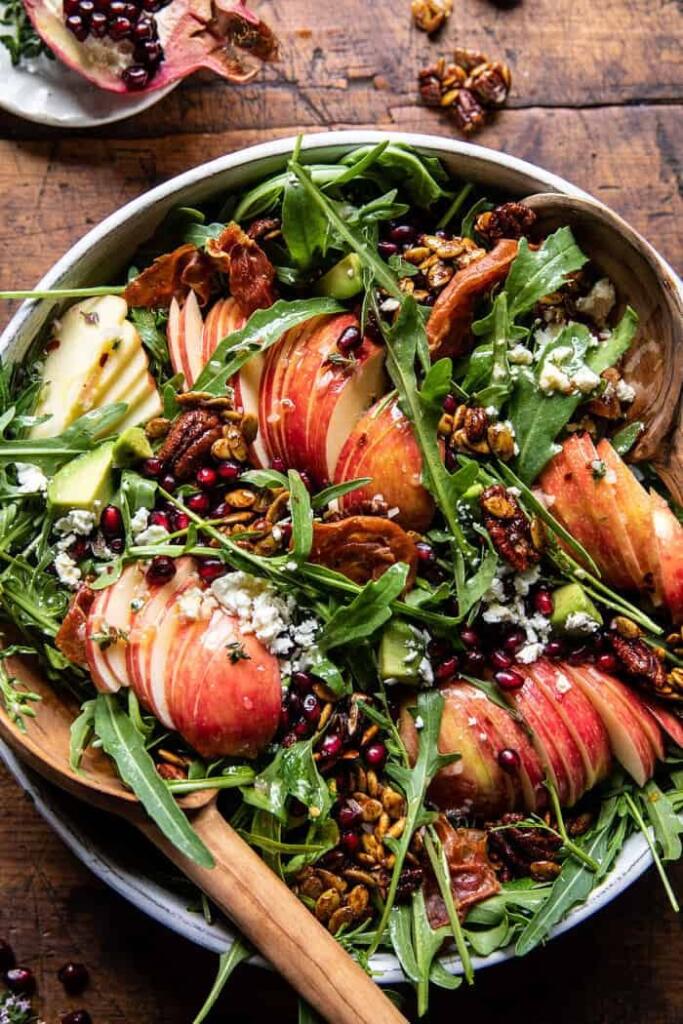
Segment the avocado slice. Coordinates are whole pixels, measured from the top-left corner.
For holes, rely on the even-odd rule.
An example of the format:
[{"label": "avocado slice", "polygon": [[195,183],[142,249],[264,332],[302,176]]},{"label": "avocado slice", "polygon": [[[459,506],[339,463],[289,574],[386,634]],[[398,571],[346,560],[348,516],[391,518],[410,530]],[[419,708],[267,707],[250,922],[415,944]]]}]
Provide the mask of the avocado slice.
[{"label": "avocado slice", "polygon": [[153,453],[152,447],[142,427],[134,426],[123,431],[114,443],[112,452],[113,464],[116,468],[126,468],[141,460],[152,457]]},{"label": "avocado slice", "polygon": [[316,294],[344,300],[353,297],[363,289],[362,272],[362,266],[360,258],[356,253],[350,253],[339,261],[319,279],[315,287]]},{"label": "avocado slice", "polygon": [[419,666],[425,654],[425,642],[422,636],[404,620],[394,620],[388,624],[382,635],[379,648],[379,675],[384,682],[393,681],[409,685],[420,685],[422,681],[419,671]]},{"label": "avocado slice", "polygon": [[571,583],[554,590],[553,595],[554,609],[550,619],[551,624],[556,631],[573,636],[588,635],[604,623],[601,614],[581,585],[577,583]]},{"label": "avocado slice", "polygon": [[114,442],[107,442],[77,457],[58,470],[49,482],[47,494],[49,503],[55,511],[60,513],[72,509],[83,509],[95,513],[98,518],[102,509],[111,499],[114,490],[112,470]]}]

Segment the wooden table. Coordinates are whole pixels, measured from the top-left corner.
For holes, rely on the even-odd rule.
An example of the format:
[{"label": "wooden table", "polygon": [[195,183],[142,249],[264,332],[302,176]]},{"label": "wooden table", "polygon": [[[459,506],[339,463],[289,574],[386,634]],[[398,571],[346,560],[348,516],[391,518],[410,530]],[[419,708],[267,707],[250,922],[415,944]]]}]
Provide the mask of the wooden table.
[{"label": "wooden table", "polygon": [[[446,33],[435,43],[411,28],[408,0],[263,0],[260,10],[282,36],[282,61],[249,87],[229,89],[214,79],[196,77],[139,118],[99,130],[69,134],[25,123],[0,113],[0,288],[30,286],[88,227],[146,189],[191,166],[243,146],[277,136],[328,127],[369,126],[450,134],[450,123],[416,103],[416,70],[455,44],[476,48],[510,62],[514,83],[508,107],[476,138],[479,143],[526,158],[564,175],[608,202],[641,230],[680,271],[683,264],[681,169],[683,130],[683,7],[678,0],[527,0],[507,10],[488,0],[458,0]],[[94,983],[84,1000],[97,1024],[133,1024],[138,1021],[188,1024],[206,992],[215,967],[214,958],[153,924],[94,880],[61,845],[9,779],[0,775],[0,931],[38,972],[45,1019],[52,1024],[68,1003],[53,975],[66,958],[83,959],[91,968]],[[681,923],[669,910],[652,873],[594,921],[522,962],[480,973],[474,991],[434,997],[433,1022],[473,1015],[488,1022],[584,1022],[592,1024],[679,1024],[683,1019]],[[276,977],[247,968],[232,984],[211,1021],[296,1021],[296,1003]],[[683,892],[683,864],[671,872]]]}]

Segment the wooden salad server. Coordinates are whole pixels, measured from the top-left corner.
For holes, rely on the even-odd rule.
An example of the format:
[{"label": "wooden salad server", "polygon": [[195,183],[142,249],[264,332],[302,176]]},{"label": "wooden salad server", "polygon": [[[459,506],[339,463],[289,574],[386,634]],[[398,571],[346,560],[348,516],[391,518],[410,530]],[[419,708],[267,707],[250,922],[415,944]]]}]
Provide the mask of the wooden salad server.
[{"label": "wooden salad server", "polygon": [[628,421],[643,421],[645,429],[628,457],[631,462],[650,460],[678,503],[683,503],[683,422],[682,417],[683,361],[683,300],[680,283],[667,265],[644,239],[616,214],[592,200],[552,193],[540,193],[524,199],[524,203],[536,212],[540,229],[544,234],[565,225],[571,227],[579,245],[601,272],[611,279],[616,289],[620,311],[629,303],[639,315],[639,328],[637,338],[622,362],[623,377],[636,391],[636,397],[628,412]]},{"label": "wooden salad server", "polygon": [[117,815],[135,826],[223,910],[256,948],[260,951],[312,1007],[332,1024],[407,1024],[407,1020],[305,906],[236,833],[216,807],[216,790],[195,792],[179,800],[194,828],[215,859],[215,867],[207,870],[190,861],[175,849],[147,816],[134,795],[122,785],[107,757],[100,750],[87,750],[79,773],[69,767],[70,727],[79,710],[76,702],[64,691],[54,688],[25,657],[7,658],[8,671],[42,698],[35,704],[36,718],[27,718],[25,734],[12,724],[3,709],[0,713],[0,735],[21,759],[52,783],[88,804]]}]

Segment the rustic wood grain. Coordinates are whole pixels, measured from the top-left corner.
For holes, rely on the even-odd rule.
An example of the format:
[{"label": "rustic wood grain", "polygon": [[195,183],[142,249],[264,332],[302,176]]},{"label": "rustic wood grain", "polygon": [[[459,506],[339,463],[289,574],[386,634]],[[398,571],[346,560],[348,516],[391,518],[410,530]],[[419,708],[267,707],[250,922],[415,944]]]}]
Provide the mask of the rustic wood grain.
[{"label": "rustic wood grain", "polygon": [[[683,268],[681,143],[683,138],[682,0],[526,0],[508,8],[487,0],[456,0],[448,30],[433,42],[411,28],[407,0],[264,0],[259,10],[277,26],[283,42],[283,61],[245,89],[233,89],[199,75],[138,118],[85,133],[69,134],[23,122],[0,112],[0,288],[29,286],[89,227],[136,195],[191,166],[237,148],[296,131],[360,125],[449,135],[450,123],[415,103],[416,70],[459,44],[507,58],[514,72],[509,106],[474,141],[545,165],[604,199],[648,237],[679,270]],[[153,923],[97,882],[60,843],[6,775],[0,771],[0,931],[38,972],[44,1018],[54,1024],[66,1008],[86,1004],[96,1024],[131,1024],[137,1021],[189,1024],[211,981],[216,959]],[[681,921],[669,909],[653,872],[584,927],[522,961],[482,972],[473,991],[435,995],[431,1022],[476,1018],[491,1023],[681,1024],[683,1016]],[[211,1017],[211,1022],[296,1021],[296,1001],[274,975],[243,967]],[[81,1001],[67,1000],[54,975],[62,961],[82,959],[91,967],[93,984]],[[683,892],[683,865],[676,865],[670,875]]]}]

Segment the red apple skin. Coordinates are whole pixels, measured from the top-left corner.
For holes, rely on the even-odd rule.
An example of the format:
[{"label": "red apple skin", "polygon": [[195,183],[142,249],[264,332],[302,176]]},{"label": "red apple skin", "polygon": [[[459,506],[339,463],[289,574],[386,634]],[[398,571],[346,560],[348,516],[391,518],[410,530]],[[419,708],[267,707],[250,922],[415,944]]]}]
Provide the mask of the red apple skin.
[{"label": "red apple skin", "polygon": [[652,490],[649,495],[651,506],[651,520],[659,561],[664,602],[675,624],[683,623],[683,528],[676,518],[663,497]]},{"label": "red apple skin", "polygon": [[[336,456],[330,461],[330,448],[337,454],[345,435],[352,429],[356,418],[384,388],[383,373],[384,349],[366,337],[355,352],[353,365],[339,366],[329,360],[339,353],[337,342],[347,329],[360,326],[353,313],[317,317],[290,331],[267,353],[260,388],[259,417],[265,448],[270,458],[281,458],[287,467],[306,471],[318,487],[329,483],[335,468]],[[355,394],[361,407],[353,412],[351,422],[335,423],[334,417],[342,402]],[[334,443],[340,430],[344,434]]]},{"label": "red apple skin", "polygon": [[[192,622],[187,638],[181,639],[173,673],[172,710],[178,732],[204,757],[229,756],[255,758],[272,739],[278,726],[281,704],[281,680],[278,662],[253,634],[243,635],[239,628],[239,620],[220,610],[215,611],[210,622]],[[227,647],[231,643],[241,643],[247,658],[232,662]],[[213,636],[212,649],[207,649],[206,642],[208,635]]]},{"label": "red apple skin", "polygon": [[138,566],[132,565],[126,568],[117,581],[105,589],[98,591],[88,614],[85,633],[85,647],[88,666],[95,685],[102,692],[116,692],[128,683],[126,668],[126,640],[122,638],[107,646],[102,646],[92,638],[103,633],[108,627],[118,629],[125,633],[129,631],[133,614],[130,604],[131,600],[145,592],[145,580]]},{"label": "red apple skin", "polygon": [[634,779],[639,786],[643,786],[654,773],[656,761],[655,751],[641,716],[634,710],[626,695],[631,692],[622,683],[594,669],[589,665],[574,666],[566,665],[567,674],[574,680],[591,702],[602,719],[610,738],[610,744],[617,760]]},{"label": "red apple skin", "polygon": [[643,699],[643,703],[657,723],[661,728],[676,745],[683,748],[683,723],[679,717],[663,705],[653,700]]},{"label": "red apple skin", "polygon": [[637,719],[648,738],[656,759],[662,759],[665,755],[665,749],[661,730],[639,694],[631,687],[615,677],[600,671],[592,665],[585,665],[584,667],[602,686],[606,687],[627,704],[631,712]]},{"label": "red apple skin", "polygon": [[230,296],[216,301],[207,314],[204,324],[202,336],[202,364],[206,366],[220,341],[242,327],[246,321],[244,314],[236,299]]},{"label": "red apple skin", "polygon": [[[496,737],[472,711],[471,691],[479,692],[468,683],[456,682],[440,687],[444,703],[438,746],[441,753],[460,753],[460,759],[439,772],[429,787],[429,799],[441,810],[454,812],[469,818],[495,818],[514,808],[509,781],[497,762]],[[410,699],[402,707],[399,724],[400,733],[412,762],[418,755],[420,738],[408,706],[415,701]]]},{"label": "red apple skin", "polygon": [[590,789],[609,775],[612,767],[612,754],[607,731],[602,720],[582,691],[563,669],[562,665],[540,659],[528,667],[530,673],[541,688],[545,696],[555,707],[580,750],[586,774],[586,787]]},{"label": "red apple skin", "polygon": [[358,422],[342,447],[333,482],[340,483],[362,477],[370,477],[372,482],[351,492],[340,500],[341,507],[348,513],[361,511],[364,503],[371,502],[376,495],[381,495],[388,506],[400,510],[395,520],[404,528],[422,533],[427,530],[434,516],[434,502],[422,483],[422,456],[413,433],[411,424],[401,411],[396,400],[390,401],[383,399],[374,406]]},{"label": "red apple skin", "polygon": [[635,577],[638,590],[648,594],[655,605],[661,604],[663,599],[660,567],[656,549],[652,542],[651,506],[646,491],[626,464],[617,453],[607,439],[602,439],[596,447],[598,457],[615,478],[614,487],[615,499],[636,557],[639,574]]},{"label": "red apple skin", "polygon": [[170,360],[175,373],[182,373],[185,380],[185,388],[190,389],[204,366],[203,353],[203,319],[195,293],[191,289],[181,306],[175,298],[171,302],[167,327],[167,337]]}]

